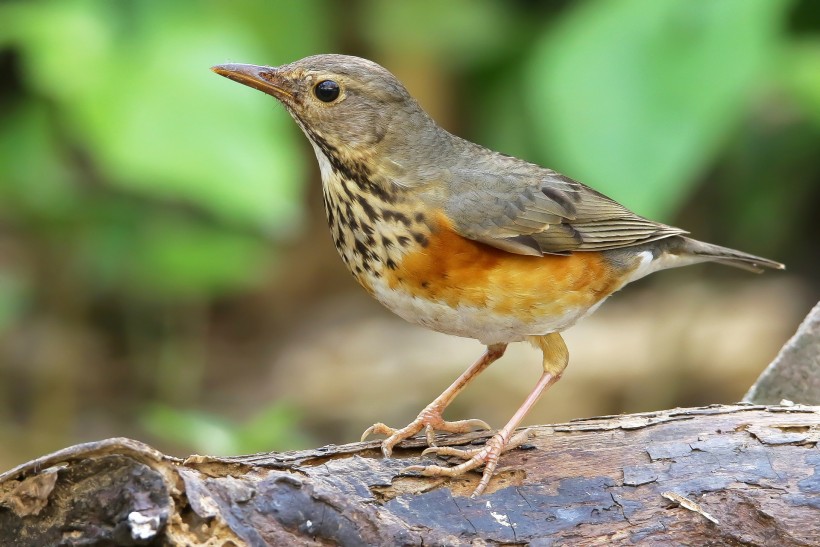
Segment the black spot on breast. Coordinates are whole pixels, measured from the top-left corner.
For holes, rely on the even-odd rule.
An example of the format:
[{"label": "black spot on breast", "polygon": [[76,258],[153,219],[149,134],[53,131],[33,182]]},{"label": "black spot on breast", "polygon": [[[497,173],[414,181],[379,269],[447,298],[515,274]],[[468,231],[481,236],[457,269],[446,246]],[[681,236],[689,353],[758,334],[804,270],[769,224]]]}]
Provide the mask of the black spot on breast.
[{"label": "black spot on breast", "polygon": [[359,254],[362,258],[361,265],[367,272],[374,272],[374,263],[377,259],[377,256],[370,247],[369,247],[363,241],[357,240],[353,250],[354,254]]},{"label": "black spot on breast", "polygon": [[419,244],[423,247],[426,247],[429,243],[429,241],[427,237],[423,234],[416,232],[415,231],[412,235],[413,239]]},{"label": "black spot on breast", "polygon": [[357,230],[359,228],[359,224],[356,217],[350,204],[348,203],[346,206],[346,213],[344,221],[348,227],[353,230]]},{"label": "black spot on breast", "polygon": [[420,223],[424,222],[425,218],[424,214],[420,212],[414,216],[414,220],[418,223]]},{"label": "black spot on breast", "polygon": [[393,244],[393,243],[390,239],[390,238],[385,235],[381,235],[381,241],[382,245],[386,248],[390,248]]},{"label": "black spot on breast", "polygon": [[397,269],[397,265],[391,258],[387,258],[385,261],[385,265],[388,269],[393,270]]},{"label": "black spot on breast", "polygon": [[372,222],[377,221],[380,217],[379,213],[375,209],[370,203],[363,195],[357,194],[356,199],[359,204],[362,208],[365,214],[370,220]]},{"label": "black spot on breast", "polygon": [[404,214],[398,211],[390,210],[384,210],[382,213],[382,217],[387,221],[395,221],[400,223],[408,227],[411,223],[410,219]]},{"label": "black spot on breast", "polygon": [[405,247],[410,243],[410,239],[405,236],[401,235],[397,237],[397,242],[401,247]]},{"label": "black spot on breast", "polygon": [[356,181],[362,189],[372,195],[376,196],[383,202],[391,204],[396,203],[399,199],[398,192],[393,191],[393,192],[387,190],[381,185],[375,183],[368,178],[364,178]]},{"label": "black spot on breast", "polygon": [[301,124],[308,136],[327,158],[333,171],[340,175],[344,187],[348,181],[352,181],[363,190],[387,203],[395,203],[398,197],[396,192],[389,192],[381,185],[375,183],[371,180],[372,172],[366,163],[349,158],[344,158],[338,149],[332,145],[323,137],[311,129],[305,124]]},{"label": "black spot on breast", "polygon": [[360,226],[360,230],[362,234],[367,245],[371,247],[375,247],[376,243],[374,236],[374,230],[372,226],[368,224],[362,219]]},{"label": "black spot on breast", "polygon": [[430,283],[428,281],[425,281],[421,282],[421,287],[425,289],[427,289],[429,287]]}]

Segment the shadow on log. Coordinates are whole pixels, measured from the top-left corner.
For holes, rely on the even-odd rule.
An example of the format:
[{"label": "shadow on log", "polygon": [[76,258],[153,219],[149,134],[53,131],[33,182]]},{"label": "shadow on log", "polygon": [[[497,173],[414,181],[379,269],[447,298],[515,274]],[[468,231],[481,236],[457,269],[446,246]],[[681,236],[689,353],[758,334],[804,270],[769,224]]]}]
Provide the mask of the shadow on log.
[{"label": "shadow on log", "polygon": [[[405,443],[395,451],[395,459],[382,459],[376,442],[231,458],[193,456],[185,460],[169,457],[135,440],[115,439],[75,446],[23,465],[0,476],[0,545],[428,545],[625,544],[816,545],[820,536],[820,407],[733,405],[595,418],[536,428],[529,444],[505,454],[486,494],[474,500],[468,497],[480,477],[475,473],[454,481],[405,475],[402,468],[431,460],[421,456],[422,440]],[[440,445],[467,445],[487,438],[482,434],[440,437]]]}]

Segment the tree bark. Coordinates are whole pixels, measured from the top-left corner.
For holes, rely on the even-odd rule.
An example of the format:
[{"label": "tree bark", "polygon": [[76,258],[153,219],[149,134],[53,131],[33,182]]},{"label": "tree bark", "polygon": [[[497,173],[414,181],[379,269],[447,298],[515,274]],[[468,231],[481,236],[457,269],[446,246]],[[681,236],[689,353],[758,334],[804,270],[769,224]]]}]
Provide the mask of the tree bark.
[{"label": "tree bark", "polygon": [[[101,545],[576,545],[818,545],[820,539],[820,407],[732,405],[594,418],[534,428],[529,444],[505,454],[485,496],[468,498],[480,475],[447,480],[402,474],[403,467],[432,460],[420,455],[424,445],[418,438],[399,446],[393,459],[382,459],[376,442],[229,458],[194,456],[182,460],[168,456],[134,440],[114,439],[71,447],[27,463],[0,476],[0,545]],[[479,433],[440,438],[440,445],[469,445],[487,437]]]}]

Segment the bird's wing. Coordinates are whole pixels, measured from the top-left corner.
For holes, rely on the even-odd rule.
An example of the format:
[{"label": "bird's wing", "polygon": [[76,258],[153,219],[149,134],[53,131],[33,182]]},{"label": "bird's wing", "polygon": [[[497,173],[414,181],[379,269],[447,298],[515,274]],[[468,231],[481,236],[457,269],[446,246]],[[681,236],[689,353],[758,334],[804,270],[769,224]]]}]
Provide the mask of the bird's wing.
[{"label": "bird's wing", "polygon": [[501,166],[496,164],[492,170],[474,165],[451,173],[450,194],[445,205],[445,211],[460,235],[513,253],[530,255],[567,254],[573,251],[596,251],[626,247],[684,233],[681,229],[654,222],[636,215],[623,206],[591,188],[553,171],[518,160],[501,156]]}]

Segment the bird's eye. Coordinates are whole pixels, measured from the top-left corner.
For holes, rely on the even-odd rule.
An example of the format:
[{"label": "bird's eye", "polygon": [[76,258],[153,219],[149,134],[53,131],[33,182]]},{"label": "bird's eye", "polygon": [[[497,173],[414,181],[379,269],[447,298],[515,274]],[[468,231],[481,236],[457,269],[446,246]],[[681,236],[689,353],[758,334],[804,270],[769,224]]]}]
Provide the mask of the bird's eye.
[{"label": "bird's eye", "polygon": [[320,82],[315,86],[314,91],[315,96],[321,101],[329,103],[337,99],[340,93],[340,87],[335,81],[329,80],[325,80]]}]

